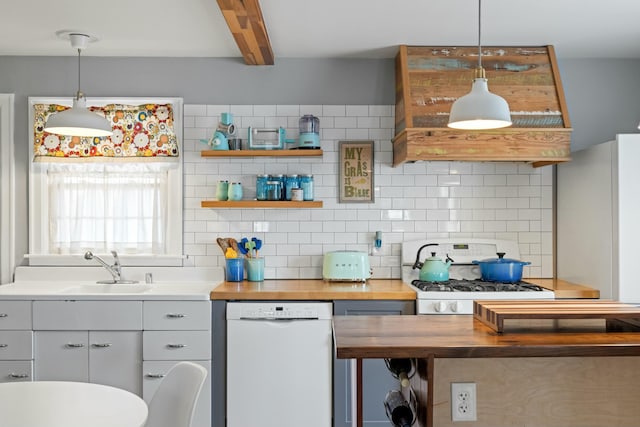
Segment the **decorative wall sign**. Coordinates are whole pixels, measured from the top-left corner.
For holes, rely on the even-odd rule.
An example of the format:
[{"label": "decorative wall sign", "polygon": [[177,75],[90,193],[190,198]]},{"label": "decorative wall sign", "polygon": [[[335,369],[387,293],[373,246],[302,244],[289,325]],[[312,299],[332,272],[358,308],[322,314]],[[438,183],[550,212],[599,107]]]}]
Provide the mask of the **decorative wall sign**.
[{"label": "decorative wall sign", "polygon": [[339,141],[339,203],[366,202],[370,203],[374,201],[374,141]]}]

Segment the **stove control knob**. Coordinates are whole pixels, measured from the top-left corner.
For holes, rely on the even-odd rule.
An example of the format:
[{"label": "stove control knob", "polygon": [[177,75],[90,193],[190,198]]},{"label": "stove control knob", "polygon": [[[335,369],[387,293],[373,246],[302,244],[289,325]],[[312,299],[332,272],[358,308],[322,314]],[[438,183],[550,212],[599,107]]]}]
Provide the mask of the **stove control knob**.
[{"label": "stove control knob", "polygon": [[437,312],[442,312],[446,311],[447,305],[444,301],[441,301],[434,303],[434,310]]},{"label": "stove control knob", "polygon": [[460,307],[460,304],[457,300],[450,305],[452,313],[453,312],[458,312]]}]

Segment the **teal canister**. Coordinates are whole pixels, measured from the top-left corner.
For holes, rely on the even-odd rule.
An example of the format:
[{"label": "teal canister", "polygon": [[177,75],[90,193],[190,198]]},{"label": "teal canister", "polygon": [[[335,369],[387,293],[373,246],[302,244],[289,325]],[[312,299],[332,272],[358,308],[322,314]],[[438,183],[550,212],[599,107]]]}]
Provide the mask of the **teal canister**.
[{"label": "teal canister", "polygon": [[228,200],[235,201],[241,200],[243,196],[243,191],[241,183],[236,182],[238,183],[233,183],[229,184],[228,193]]},{"label": "teal canister", "polygon": [[[269,175],[269,181],[275,181],[279,182],[280,194],[279,198],[274,200],[285,200],[285,188],[286,184],[285,177],[283,174],[277,174],[273,175]],[[269,199],[272,200],[274,199]]]},{"label": "teal canister", "polygon": [[260,174],[262,175],[257,175],[256,182],[256,199],[259,200],[267,200],[267,189],[268,175],[264,174]]},{"label": "teal canister", "polygon": [[314,200],[314,184],[313,175],[301,175],[299,179],[300,183],[300,187],[303,191],[303,201],[310,201]]},{"label": "teal canister", "polygon": [[292,190],[295,189],[299,188],[299,180],[298,175],[292,174],[294,175],[287,175],[285,178],[285,200],[292,200]]},{"label": "teal canister", "polygon": [[280,182],[278,181],[270,181],[272,180],[266,182],[266,200],[275,201],[276,201],[280,200],[281,192],[282,187]]},{"label": "teal canister", "polygon": [[228,191],[229,185],[228,181],[224,180],[222,180],[217,183],[216,192],[216,199],[219,201],[226,201],[228,198]]}]

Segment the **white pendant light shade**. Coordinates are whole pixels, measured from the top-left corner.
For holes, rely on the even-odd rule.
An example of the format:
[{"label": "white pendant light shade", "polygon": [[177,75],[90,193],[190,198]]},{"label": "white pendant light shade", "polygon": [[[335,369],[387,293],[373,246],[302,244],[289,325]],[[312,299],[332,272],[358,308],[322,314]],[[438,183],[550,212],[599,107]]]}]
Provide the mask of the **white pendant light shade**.
[{"label": "white pendant light shade", "polygon": [[87,43],[98,40],[96,38],[84,33],[75,31],[61,30],[56,33],[59,38],[68,39],[72,47],[76,49],[78,53],[78,90],[73,102],[72,108],[50,115],[45,125],[44,130],[45,132],[63,135],[85,137],[102,137],[109,136],[113,134],[111,123],[105,118],[97,114],[90,111],[86,108],[86,99],[80,89],[80,79],[81,75],[80,64],[81,51],[86,47]]},{"label": "white pendant light shade", "polygon": [[512,124],[509,107],[507,101],[501,97],[489,92],[485,71],[482,65],[481,32],[481,0],[478,0],[478,65],[476,69],[471,91],[470,93],[457,99],[453,104],[450,113],[448,127],[456,129],[473,130],[494,129],[507,127]]},{"label": "white pendant light shade", "polygon": [[448,127],[458,129],[475,130],[502,128],[512,125],[508,103],[501,97],[489,92],[486,78],[476,77],[473,81],[471,92],[466,95],[459,98],[453,104],[450,113]]},{"label": "white pendant light shade", "polygon": [[73,101],[73,108],[51,115],[47,121],[44,130],[49,133],[64,135],[86,137],[103,137],[112,135],[112,128],[110,122],[103,117],[86,109],[85,98],[75,98]]}]

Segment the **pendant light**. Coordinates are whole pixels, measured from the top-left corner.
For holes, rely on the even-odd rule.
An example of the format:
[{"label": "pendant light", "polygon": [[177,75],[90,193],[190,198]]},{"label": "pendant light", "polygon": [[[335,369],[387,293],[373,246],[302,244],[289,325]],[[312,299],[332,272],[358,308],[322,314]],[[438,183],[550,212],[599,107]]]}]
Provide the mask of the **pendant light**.
[{"label": "pendant light", "polygon": [[457,99],[453,104],[450,113],[448,127],[457,129],[476,130],[502,128],[512,125],[508,103],[501,97],[491,93],[488,89],[486,74],[482,64],[481,33],[481,0],[478,0],[478,66],[475,71],[471,92]]},{"label": "pendant light", "polygon": [[86,107],[86,99],[83,92],[80,89],[80,76],[81,78],[80,66],[81,52],[86,46],[89,41],[93,41],[90,35],[75,32],[62,31],[57,33],[58,37],[69,38],[72,47],[78,50],[78,90],[76,96],[73,100],[73,105],[70,109],[57,113],[53,114],[49,117],[43,130],[49,133],[71,136],[90,137],[102,137],[112,135],[112,127],[110,122],[105,118],[93,112],[89,111]]}]

